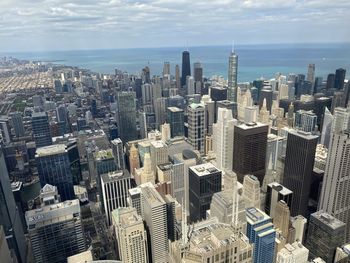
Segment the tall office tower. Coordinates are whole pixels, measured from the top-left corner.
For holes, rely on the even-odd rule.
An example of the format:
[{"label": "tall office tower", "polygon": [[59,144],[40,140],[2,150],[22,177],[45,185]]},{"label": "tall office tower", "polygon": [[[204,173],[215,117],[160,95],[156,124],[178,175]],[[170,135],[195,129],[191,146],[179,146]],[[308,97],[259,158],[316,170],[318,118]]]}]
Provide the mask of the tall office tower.
[{"label": "tall office tower", "polygon": [[237,81],[238,61],[238,57],[234,51],[233,48],[232,50],[229,57],[228,76],[228,92],[227,99],[233,102],[237,102]]},{"label": "tall office tower", "polygon": [[165,143],[171,139],[171,131],[170,124],[168,123],[164,123],[161,127],[160,126],[161,130],[162,141]]},{"label": "tall office tower", "polygon": [[214,193],[221,191],[222,172],[216,168],[213,164],[209,163],[204,163],[189,168],[189,183],[190,187],[189,192],[189,202],[190,218],[191,222],[199,221],[206,218],[206,212],[210,207],[211,200]]},{"label": "tall office tower", "polygon": [[184,136],[184,113],[182,109],[175,107],[168,107],[167,110],[167,121],[169,122],[171,130],[171,136],[172,138],[178,136]]},{"label": "tall office tower", "polygon": [[293,192],[293,199],[291,207],[291,216],[302,215],[306,216],[307,212],[310,189],[316,148],[318,140],[318,136],[313,135],[301,131],[291,130],[288,133],[283,182],[283,185]]},{"label": "tall office tower", "polygon": [[40,263],[50,262],[57,263],[62,263],[67,262],[67,257],[83,252],[86,248],[81,218],[81,212],[78,198],[77,199],[42,207],[39,209],[27,211],[25,216],[28,228],[28,232],[32,246],[35,262]]},{"label": "tall office tower", "polygon": [[186,89],[187,93],[185,94],[190,95],[194,95],[195,93],[195,84],[194,77],[190,76],[187,76],[186,83]]},{"label": "tall office tower", "polygon": [[163,69],[163,76],[170,75],[170,62],[164,62]]},{"label": "tall office tower", "polygon": [[132,188],[131,175],[127,172],[119,171],[117,172],[112,172],[101,175],[102,194],[103,200],[104,209],[107,221],[110,226],[112,223],[112,211],[120,207],[127,207],[128,190]]},{"label": "tall office tower", "polygon": [[22,224],[21,223],[19,211],[16,205],[13,193],[12,192],[11,184],[8,173],[4,157],[3,151],[4,150],[0,149],[0,212],[0,223],[3,227],[6,239],[9,249],[13,250],[19,262],[23,263],[27,262],[26,259],[27,248]]},{"label": "tall office tower", "polygon": [[190,59],[190,55],[189,51],[183,51],[182,56],[182,72],[181,83],[181,87],[183,87],[187,84],[186,83],[187,76],[191,76],[191,68]]},{"label": "tall office tower", "polygon": [[66,151],[67,151],[70,164],[70,168],[73,178],[73,183],[75,184],[79,184],[82,180],[82,176],[80,159],[79,152],[77,144],[77,141],[73,139],[74,140],[69,140],[69,141],[65,143],[66,147]]},{"label": "tall office tower", "polygon": [[189,105],[187,109],[188,113],[188,139],[191,145],[197,150],[202,153],[204,153],[204,149],[205,127],[205,108],[202,104],[198,104],[192,103],[193,104]]},{"label": "tall office tower", "polygon": [[19,112],[12,112],[11,114],[10,112],[11,122],[15,132],[15,136],[17,137],[21,137],[25,135],[25,130],[24,128],[22,114]]},{"label": "tall office tower", "polygon": [[290,219],[292,226],[295,230],[295,241],[303,242],[304,241],[304,237],[307,223],[307,219],[302,216],[303,215],[299,215],[295,217],[291,217]]},{"label": "tall office tower", "polygon": [[155,171],[156,171],[156,169],[157,165],[162,164],[169,162],[168,157],[168,146],[163,142],[159,140],[157,141],[152,141],[150,144],[150,152],[152,163],[152,170]]},{"label": "tall office tower", "polygon": [[155,177],[155,172],[152,168],[152,162],[151,157],[149,153],[145,153],[144,158],[144,165],[142,169],[141,176],[140,180],[139,180],[141,184],[147,183],[148,182],[155,183],[156,175]]},{"label": "tall office tower", "polygon": [[335,73],[334,88],[338,90],[342,90],[344,87],[344,83],[346,72],[346,70],[342,68],[338,68],[340,69],[337,69]]},{"label": "tall office tower", "polygon": [[195,62],[193,68],[194,66],[194,78],[195,82],[199,82],[202,83],[203,79],[203,68],[201,63],[199,62]]},{"label": "tall office tower", "polygon": [[147,238],[147,234],[143,222],[142,217],[138,215],[136,209],[131,207],[124,207],[116,209],[112,213],[112,221],[116,236],[118,246],[119,258],[122,262],[129,263],[139,262],[142,263],[148,263]]},{"label": "tall office tower", "polygon": [[244,175],[243,186],[243,193],[242,195],[245,201],[246,208],[252,207],[259,208],[259,210],[261,206],[260,189],[260,184],[258,178],[252,175],[246,175],[245,177]]},{"label": "tall office tower", "polygon": [[289,228],[290,214],[290,210],[287,204],[287,203],[282,200],[280,200],[277,204],[275,208],[275,216],[273,221],[275,226],[276,230],[279,231],[284,238],[287,239],[289,234]]},{"label": "tall office tower", "polygon": [[272,223],[270,217],[260,210],[254,207],[246,209],[247,223],[247,235],[251,244],[252,242],[254,245],[253,255],[254,263],[270,263],[274,262],[275,248],[275,240],[276,232]]},{"label": "tall office tower", "polygon": [[0,135],[4,144],[9,144],[11,141],[9,125],[9,120],[7,116],[1,116],[0,119]]},{"label": "tall office tower", "polygon": [[266,99],[264,99],[263,104],[260,110],[259,115],[259,120],[261,123],[269,125],[270,121],[270,113],[267,109],[266,104]]},{"label": "tall office tower", "polygon": [[113,154],[113,153],[112,149],[108,149],[106,150],[102,150],[95,152],[94,157],[95,169],[96,167],[95,173],[97,174],[95,174],[98,178],[98,182],[100,179],[99,175],[115,171],[117,168]]},{"label": "tall office tower", "polygon": [[319,205],[319,209],[321,209],[347,224],[346,233],[346,241],[350,243],[350,210],[349,203],[350,165],[350,111],[343,108],[335,108],[334,120],[329,142],[328,155],[323,181],[321,195]]},{"label": "tall office tower", "polygon": [[151,82],[150,73],[150,68],[147,66],[143,68],[142,71],[142,78],[145,83],[149,83]]},{"label": "tall office tower", "polygon": [[32,125],[33,137],[35,141],[36,145],[37,148],[50,145],[52,144],[52,138],[50,133],[49,120],[47,114],[44,112],[34,112],[32,115],[31,123]]},{"label": "tall office tower", "polygon": [[350,107],[350,82],[348,79],[348,81],[345,85],[344,90],[344,94],[342,107],[346,108],[349,107]]},{"label": "tall office tower", "polygon": [[157,129],[158,128],[166,121],[166,106],[167,98],[157,98],[154,102],[154,108],[156,120]]},{"label": "tall office tower", "polygon": [[321,134],[321,139],[320,143],[326,147],[328,150],[330,141],[331,136],[331,132],[334,119],[333,115],[332,114],[326,106],[324,114],[322,127]]},{"label": "tall office tower", "polygon": [[299,130],[306,132],[315,132],[317,124],[317,118],[316,114],[312,111],[298,110],[295,114],[295,122],[294,127]]},{"label": "tall office tower", "polygon": [[146,83],[141,86],[142,98],[142,104],[144,105],[148,104],[152,104],[152,97],[153,89],[153,85],[149,84],[150,83]]},{"label": "tall office tower", "polygon": [[232,110],[227,109],[223,108],[218,108],[218,113],[217,122],[213,126],[213,150],[216,157],[216,163],[219,169],[226,170],[232,170],[233,152],[233,144],[232,144],[234,136],[234,127],[237,123],[237,120],[233,119],[232,114]]},{"label": "tall office tower", "polygon": [[203,221],[198,223],[193,226],[193,230],[188,240],[179,240],[171,243],[170,260],[171,263],[186,262],[229,262],[252,263],[252,246],[249,242],[244,234],[237,235],[235,227],[228,224],[221,223],[214,219]]},{"label": "tall office tower", "polygon": [[291,102],[288,108],[287,119],[288,125],[289,127],[293,127],[294,125],[294,107],[293,102]]},{"label": "tall office tower", "polygon": [[309,83],[314,83],[315,77],[315,64],[309,64],[308,67],[307,77],[307,81],[311,82]]},{"label": "tall office tower", "polygon": [[62,201],[74,199],[75,194],[74,196],[73,178],[71,170],[69,157],[68,152],[64,144],[59,144],[55,145],[47,146],[37,149],[36,153],[35,158],[37,165],[40,182],[42,187],[46,184],[57,186]]},{"label": "tall office tower", "polygon": [[117,138],[111,141],[113,154],[115,161],[115,162],[117,166],[117,170],[124,170],[125,168],[125,164],[123,147],[123,143],[121,139],[119,138]]},{"label": "tall office tower", "polygon": [[136,144],[132,144],[129,153],[129,164],[130,174],[134,174],[135,173],[135,169],[139,169],[140,167],[139,154],[138,150],[135,145]]},{"label": "tall office tower", "polygon": [[308,262],[309,250],[303,246],[301,242],[295,242],[292,244],[286,244],[284,248],[283,248],[277,253],[276,262],[277,263],[288,263],[297,262],[304,263]]},{"label": "tall office tower", "polygon": [[283,201],[288,205],[286,206],[291,207],[293,196],[293,192],[287,188],[280,184],[276,182],[274,182],[267,185],[266,199],[265,204],[265,212],[273,219],[275,216],[276,211],[276,207],[278,203],[281,199]]},{"label": "tall office tower", "polygon": [[56,108],[56,114],[58,122],[62,122],[66,123],[67,121],[68,114],[67,110],[66,105],[61,105]]},{"label": "tall office tower", "polygon": [[180,73],[180,69],[179,65],[176,65],[175,68],[175,77],[176,87],[179,92],[181,88],[181,80]]},{"label": "tall office tower", "polygon": [[328,74],[327,79],[326,85],[326,89],[329,90],[334,89],[335,85],[335,74],[331,73],[332,74]]},{"label": "tall office tower", "polygon": [[336,249],[344,244],[344,240],[346,229],[346,224],[327,213],[321,210],[312,214],[311,213],[308,229],[305,246],[309,249],[311,258],[319,256],[327,263],[332,263],[335,255]]},{"label": "tall office tower", "polygon": [[138,135],[137,136],[136,121],[136,115],[135,92],[119,92],[117,95],[117,114],[116,112],[117,117],[118,129],[121,140],[125,143],[129,141],[137,139]]},{"label": "tall office tower", "polygon": [[151,183],[141,186],[141,205],[142,217],[145,221],[148,232],[148,239],[151,247],[149,256],[151,257],[150,262],[160,263],[164,263],[169,261],[168,256],[169,250],[168,235],[167,230],[168,226],[167,217],[167,207],[166,203],[161,196],[156,190]]},{"label": "tall office tower", "polygon": [[238,181],[243,182],[244,175],[248,174],[252,174],[256,176],[259,180],[262,186],[265,174],[265,162],[267,142],[268,126],[260,123],[255,123],[253,124],[243,124],[235,126],[234,130],[233,153],[233,171],[237,172]]}]

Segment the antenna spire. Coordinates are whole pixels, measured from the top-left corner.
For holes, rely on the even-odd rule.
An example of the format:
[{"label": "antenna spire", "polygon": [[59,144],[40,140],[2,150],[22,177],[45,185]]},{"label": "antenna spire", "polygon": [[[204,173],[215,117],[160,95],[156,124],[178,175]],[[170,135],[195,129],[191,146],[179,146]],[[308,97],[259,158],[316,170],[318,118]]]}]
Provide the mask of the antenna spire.
[{"label": "antenna spire", "polygon": [[231,51],[233,54],[235,50],[234,49],[234,40],[232,40],[232,44]]}]

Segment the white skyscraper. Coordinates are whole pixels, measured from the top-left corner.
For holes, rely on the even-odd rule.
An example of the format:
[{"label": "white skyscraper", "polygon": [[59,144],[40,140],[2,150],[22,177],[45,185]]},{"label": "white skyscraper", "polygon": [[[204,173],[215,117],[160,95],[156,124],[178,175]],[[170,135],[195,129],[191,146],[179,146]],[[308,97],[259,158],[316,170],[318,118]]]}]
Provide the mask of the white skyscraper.
[{"label": "white skyscraper", "polygon": [[349,128],[350,120],[350,111],[343,108],[337,108],[335,109],[333,126],[330,138],[330,142],[328,151],[328,155],[319,205],[319,210],[323,210],[348,225],[346,229],[346,241],[350,242],[350,193],[349,189],[350,183],[350,132]]},{"label": "white skyscraper", "polygon": [[204,153],[204,149],[205,129],[205,108],[202,104],[198,104],[192,103],[192,104],[188,106],[187,111],[188,109],[188,139],[191,145],[197,150],[202,153]]},{"label": "white skyscraper", "polygon": [[142,217],[146,223],[149,232],[150,238],[151,249],[152,259],[154,263],[165,263],[169,261],[168,256],[169,251],[169,247],[167,229],[168,225],[167,218],[167,207],[166,203],[161,196],[156,190],[152,184],[148,183],[141,186],[141,203]]},{"label": "white skyscraper", "polygon": [[216,163],[218,168],[222,170],[226,169],[230,170],[232,169],[233,153],[233,144],[234,126],[238,122],[232,116],[232,111],[228,109],[222,108],[218,108],[217,121],[213,126],[213,150],[216,157]]},{"label": "white skyscraper", "polygon": [[101,180],[103,200],[104,208],[108,224],[111,225],[112,221],[112,214],[111,216],[112,211],[120,207],[127,207],[127,200],[129,192],[129,189],[131,189],[131,177],[129,173],[121,171],[101,175]]},{"label": "white skyscraper", "polygon": [[260,187],[260,183],[257,177],[253,175],[246,175],[245,177],[244,175],[243,186],[243,197],[245,200],[245,204],[247,208],[252,207],[259,208],[260,210],[261,206]]},{"label": "white skyscraper", "polygon": [[125,208],[120,208],[113,211],[112,214],[113,225],[115,230],[116,237],[118,244],[118,248],[121,259],[124,263],[132,263],[136,262],[143,263],[148,263],[147,236],[144,226],[142,218],[139,214],[138,216],[136,209],[132,207],[123,207]]},{"label": "white skyscraper", "polygon": [[315,64],[309,64],[308,67],[307,77],[307,81],[311,82],[313,84],[315,77]]},{"label": "white skyscraper", "polygon": [[233,47],[229,57],[228,79],[228,100],[235,102],[237,102],[237,77],[238,61],[238,57],[234,51]]}]

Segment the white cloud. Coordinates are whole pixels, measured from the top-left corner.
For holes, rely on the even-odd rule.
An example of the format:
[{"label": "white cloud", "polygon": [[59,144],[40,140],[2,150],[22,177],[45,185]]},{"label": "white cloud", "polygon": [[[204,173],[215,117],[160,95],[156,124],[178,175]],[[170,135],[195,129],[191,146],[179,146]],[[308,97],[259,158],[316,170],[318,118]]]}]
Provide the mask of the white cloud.
[{"label": "white cloud", "polygon": [[[72,49],[71,43],[84,43],[91,48],[135,47],[142,46],[168,46],[181,45],[188,41],[190,45],[213,44],[228,44],[233,37],[238,43],[267,41],[272,42],[325,42],[343,41],[350,42],[350,33],[346,26],[350,24],[350,17],[345,13],[350,4],[347,0],[339,0],[331,2],[327,0],[313,0],[307,1],[293,0],[289,1],[281,0],[218,0],[214,1],[164,0],[41,0],[37,1],[25,0],[0,0],[0,50],[19,49],[30,49],[44,45],[53,49]],[[332,39],[327,39],[328,32],[332,32]],[[300,32],[297,37],[289,32]],[[300,39],[300,33],[305,36]],[[22,46],[27,43],[32,46]]]}]

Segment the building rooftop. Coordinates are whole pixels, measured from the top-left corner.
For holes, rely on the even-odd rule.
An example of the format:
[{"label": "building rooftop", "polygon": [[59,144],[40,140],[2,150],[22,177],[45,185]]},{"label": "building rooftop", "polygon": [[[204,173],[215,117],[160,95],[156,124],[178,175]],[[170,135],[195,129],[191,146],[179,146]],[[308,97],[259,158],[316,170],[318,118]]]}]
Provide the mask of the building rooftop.
[{"label": "building rooftop", "polygon": [[243,123],[239,125],[236,126],[238,127],[245,130],[252,129],[260,127],[266,127],[264,126],[268,127],[268,125],[258,122],[254,122],[250,123]]},{"label": "building rooftop", "polygon": [[143,224],[143,220],[141,216],[137,214],[137,212],[135,208],[131,207],[121,207],[123,208],[119,208],[112,211],[112,216],[113,222],[117,223],[115,224],[120,224],[124,227],[133,225],[142,224]]},{"label": "building rooftop", "polygon": [[346,224],[329,214],[321,210],[311,214],[311,218],[313,217],[315,218],[329,227],[334,230],[338,229],[339,228],[345,228]]},{"label": "building rooftop", "polygon": [[183,110],[177,107],[168,107],[167,109],[172,112],[183,112]]},{"label": "building rooftop", "polygon": [[154,187],[152,183],[144,183],[146,184],[141,184],[140,186],[143,198],[145,198],[152,207],[153,207],[165,204],[165,201]]},{"label": "building rooftop", "polygon": [[302,137],[309,140],[316,139],[319,137],[316,135],[311,134],[313,133],[303,131],[301,130],[290,129],[288,132],[289,133],[297,136]]},{"label": "building rooftop", "polygon": [[253,225],[260,222],[270,219],[270,217],[265,213],[259,209],[254,207],[249,207],[251,208],[247,208],[246,211],[247,222],[248,222]]},{"label": "building rooftop", "polygon": [[71,256],[67,258],[67,263],[84,263],[88,262],[93,261],[93,258],[91,250],[89,250],[78,254]]},{"label": "building rooftop", "polygon": [[285,195],[292,194],[293,192],[287,188],[280,184],[276,182],[274,182],[267,185],[270,186],[270,187],[283,195]]},{"label": "building rooftop", "polygon": [[112,149],[108,149],[106,150],[102,150],[95,153],[95,159],[98,160],[109,159],[114,158]]},{"label": "building rooftop", "polygon": [[197,176],[204,176],[212,174],[217,172],[221,172],[222,171],[217,168],[211,163],[203,163],[205,164],[201,164],[189,167],[189,169],[193,171]]},{"label": "building rooftop", "polygon": [[150,144],[155,148],[163,148],[167,145],[163,142],[164,141],[158,140],[154,141],[151,141]]},{"label": "building rooftop", "polygon": [[73,200],[67,201],[50,205],[44,206],[38,209],[27,211],[25,215],[26,221],[29,230],[36,227],[40,227],[68,220],[68,219],[72,219],[74,214],[80,213],[80,207],[78,198]]},{"label": "building rooftop", "polygon": [[130,178],[130,174],[125,171],[115,171],[111,172],[104,174],[101,175],[101,180],[103,183],[107,183],[120,180],[126,178]]},{"label": "building rooftop", "polygon": [[65,144],[55,144],[57,145],[52,145],[41,147],[36,150],[36,157],[41,157],[53,155],[60,154],[66,152],[67,152]]}]

